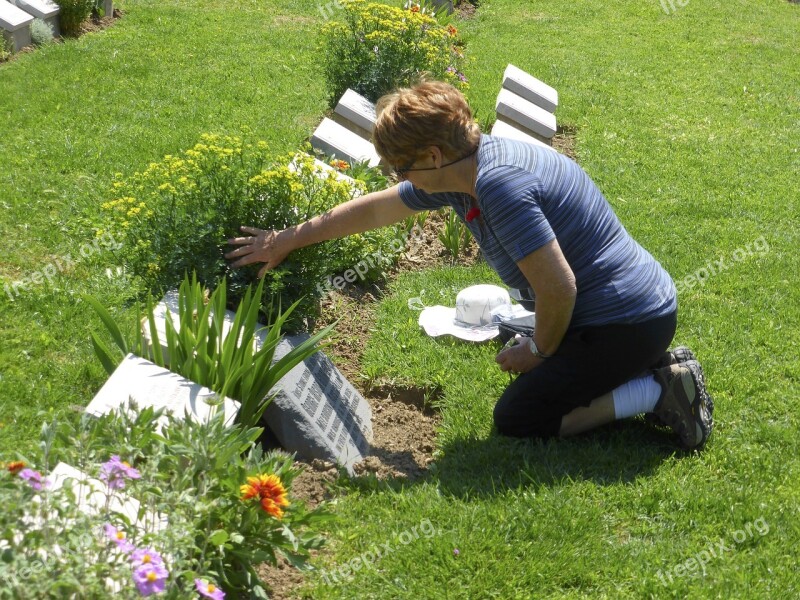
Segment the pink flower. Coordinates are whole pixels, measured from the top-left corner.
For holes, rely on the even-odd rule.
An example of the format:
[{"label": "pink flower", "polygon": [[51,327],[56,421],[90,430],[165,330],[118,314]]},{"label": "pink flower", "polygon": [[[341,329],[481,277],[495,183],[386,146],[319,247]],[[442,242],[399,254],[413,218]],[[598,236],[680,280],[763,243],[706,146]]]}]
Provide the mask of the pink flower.
[{"label": "pink flower", "polygon": [[140,474],[138,470],[130,466],[130,464],[121,460],[118,455],[112,455],[111,459],[102,465],[100,478],[108,484],[109,488],[114,489],[125,489],[125,478],[134,479],[140,478]]},{"label": "pink flower", "polygon": [[162,565],[162,567],[164,563],[163,559],[158,552],[149,548],[143,549],[135,549],[131,555],[131,562],[134,568],[153,564]]},{"label": "pink flower", "polygon": [[50,483],[47,479],[43,479],[42,474],[26,467],[19,472],[19,476],[30,484],[33,489],[40,492],[44,487],[48,487]]},{"label": "pink flower", "polygon": [[128,541],[125,532],[118,529],[109,523],[104,526],[105,533],[107,536],[122,552],[129,553],[134,550],[134,546]]},{"label": "pink flower", "polygon": [[212,582],[205,582],[199,579],[195,579],[196,590],[204,597],[214,600],[224,600],[225,593]]},{"label": "pink flower", "polygon": [[155,593],[159,593],[164,591],[166,583],[166,579],[169,574],[167,570],[162,563],[147,563],[139,566],[134,569],[133,576],[134,582],[139,592],[143,596],[148,596]]}]

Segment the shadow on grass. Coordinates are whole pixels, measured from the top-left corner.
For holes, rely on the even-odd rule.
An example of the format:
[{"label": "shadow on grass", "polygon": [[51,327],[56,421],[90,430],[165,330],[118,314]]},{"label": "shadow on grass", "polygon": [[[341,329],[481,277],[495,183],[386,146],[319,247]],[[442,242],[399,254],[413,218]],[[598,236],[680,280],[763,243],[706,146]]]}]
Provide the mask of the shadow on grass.
[{"label": "shadow on grass", "polygon": [[664,460],[676,453],[683,454],[672,434],[637,419],[614,423],[594,431],[569,439],[536,440],[507,438],[494,433],[484,439],[458,439],[441,448],[442,455],[431,472],[442,492],[460,498],[488,497],[510,489],[559,485],[564,482],[591,481],[599,485],[626,483],[653,473]]},{"label": "shadow on grass", "polygon": [[435,484],[442,494],[463,499],[487,498],[511,490],[556,486],[568,482],[591,481],[598,485],[615,485],[653,474],[663,461],[673,456],[681,457],[689,454],[679,448],[673,433],[656,428],[640,419],[634,419],[612,424],[574,438],[543,440],[507,438],[492,432],[486,439],[462,438],[446,444],[439,451],[439,457],[421,477],[399,477],[382,479],[372,476],[349,477],[344,487],[370,492],[385,490],[397,491],[421,483]]}]

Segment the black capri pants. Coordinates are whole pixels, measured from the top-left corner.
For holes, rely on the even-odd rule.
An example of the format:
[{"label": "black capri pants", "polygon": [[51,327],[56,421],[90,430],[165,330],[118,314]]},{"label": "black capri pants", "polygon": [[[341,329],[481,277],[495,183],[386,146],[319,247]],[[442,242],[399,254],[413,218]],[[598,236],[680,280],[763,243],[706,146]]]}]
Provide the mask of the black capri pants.
[{"label": "black capri pants", "polygon": [[499,434],[516,437],[553,437],[559,434],[562,417],[578,407],[587,406],[595,399],[611,391],[626,382],[642,374],[659,360],[672,342],[676,329],[677,315],[676,311],[668,315],[637,324],[621,324],[578,328],[568,331],[554,356],[545,360],[533,370],[519,375],[505,390],[494,408],[494,421]]}]

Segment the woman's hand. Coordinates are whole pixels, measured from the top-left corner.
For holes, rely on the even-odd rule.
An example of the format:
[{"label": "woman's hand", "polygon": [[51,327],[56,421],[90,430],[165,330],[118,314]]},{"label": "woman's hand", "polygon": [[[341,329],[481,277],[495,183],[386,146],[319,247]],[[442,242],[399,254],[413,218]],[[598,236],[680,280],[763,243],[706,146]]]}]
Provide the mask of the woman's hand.
[{"label": "woman's hand", "polygon": [[505,372],[516,373],[525,373],[540,365],[543,359],[536,356],[530,351],[527,338],[514,338],[517,342],[515,345],[505,348],[498,353],[495,360],[499,365],[501,370]]},{"label": "woman's hand", "polygon": [[241,226],[241,232],[252,234],[249,236],[229,239],[228,244],[240,247],[224,255],[226,259],[239,258],[230,265],[235,268],[255,263],[265,263],[258,273],[258,278],[263,277],[267,271],[278,266],[294,248],[291,244],[287,230],[282,231],[266,230],[251,227]]}]

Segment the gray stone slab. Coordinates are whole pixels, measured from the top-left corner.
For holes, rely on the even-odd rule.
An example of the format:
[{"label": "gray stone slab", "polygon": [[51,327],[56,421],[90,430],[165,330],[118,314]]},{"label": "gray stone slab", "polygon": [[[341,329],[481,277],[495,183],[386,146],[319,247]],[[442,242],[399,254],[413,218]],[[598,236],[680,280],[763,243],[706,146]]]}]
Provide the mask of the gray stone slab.
[{"label": "gray stone slab", "polygon": [[54,35],[60,35],[59,19],[60,7],[48,0],[10,0],[16,6],[29,14],[46,22],[52,28]]},{"label": "gray stone slab", "polygon": [[558,94],[556,90],[528,73],[509,63],[504,73],[502,87],[505,88],[549,112],[553,113],[556,109],[558,105]]},{"label": "gray stone slab", "polygon": [[493,136],[516,140],[525,142],[549,149],[549,150],[556,151],[553,147],[526,133],[503,121],[496,121],[493,126],[490,134]]},{"label": "gray stone slab", "polygon": [[371,143],[352,131],[330,119],[324,118],[311,137],[311,146],[330,156],[352,163],[367,161],[370,166],[378,166],[380,158]]},{"label": "gray stone slab", "polygon": [[520,96],[506,89],[502,89],[498,95],[496,109],[498,119],[513,125],[522,131],[547,143],[556,134],[556,119],[554,115]]},{"label": "gray stone slab", "polygon": [[16,6],[4,0],[0,0],[0,27],[3,31],[4,36],[11,40],[12,46],[12,51],[17,52],[27,46],[31,45],[31,40],[30,25],[33,21],[34,17]]},{"label": "gray stone slab", "polygon": [[[372,411],[366,400],[335,366],[321,350],[293,369],[279,381],[275,389],[276,395],[266,410],[264,417],[267,424],[285,449],[295,451],[305,458],[318,458],[339,463],[352,473],[352,467],[368,455],[373,435],[372,428]],[[307,335],[285,337],[276,350],[276,360],[284,355],[296,345],[307,339]]]},{"label": "gray stone slab", "polygon": [[[271,391],[276,395],[264,413],[264,421],[284,449],[307,459],[317,458],[341,464],[351,473],[353,466],[369,454],[372,437],[372,412],[368,403],[322,351],[318,351],[288,372]],[[154,310],[155,322],[164,355],[167,361],[165,335],[167,317],[178,327],[178,296],[176,291],[170,291]],[[274,360],[279,360],[296,345],[310,336],[303,334],[284,338],[276,348]],[[229,333],[234,320],[234,313],[226,310],[224,336]],[[142,324],[145,340],[151,344],[147,320]],[[262,346],[264,333],[260,333],[255,343],[256,351]]]},{"label": "gray stone slab", "polygon": [[337,104],[334,110],[333,119],[337,122],[366,140],[370,141],[376,120],[375,105],[367,99],[351,89],[347,89]]}]

